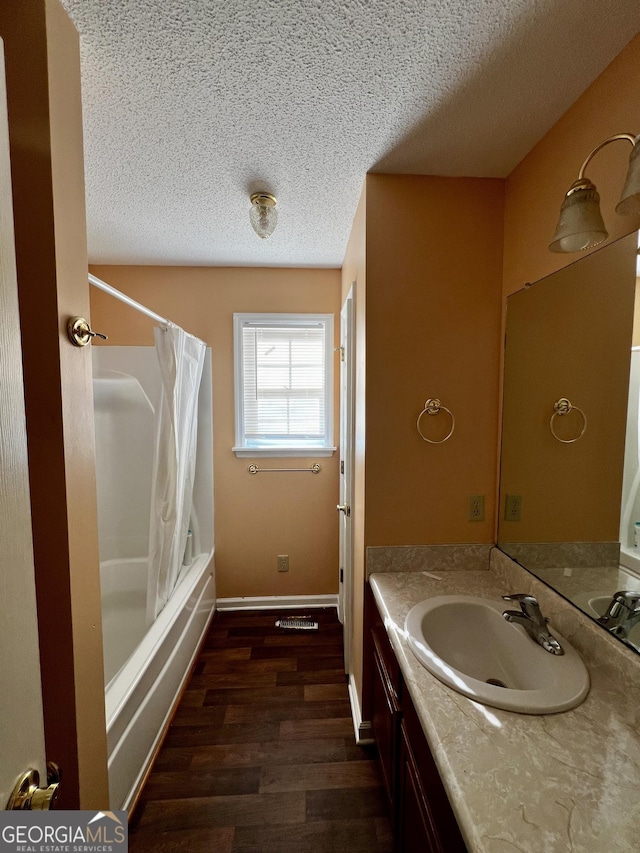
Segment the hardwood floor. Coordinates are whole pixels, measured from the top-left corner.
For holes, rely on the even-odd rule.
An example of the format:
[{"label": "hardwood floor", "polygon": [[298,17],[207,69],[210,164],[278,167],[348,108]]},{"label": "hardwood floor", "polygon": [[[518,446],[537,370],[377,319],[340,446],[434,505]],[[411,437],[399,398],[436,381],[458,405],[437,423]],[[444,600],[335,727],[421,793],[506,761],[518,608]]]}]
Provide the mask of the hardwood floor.
[{"label": "hardwood floor", "polygon": [[374,748],[356,746],[343,666],[342,628],[333,609],[310,611],[320,628],[315,632],[276,629],[274,622],[279,616],[299,614],[258,611],[217,613],[187,688],[147,783],[130,827],[130,853],[299,853],[391,853],[393,842]]}]

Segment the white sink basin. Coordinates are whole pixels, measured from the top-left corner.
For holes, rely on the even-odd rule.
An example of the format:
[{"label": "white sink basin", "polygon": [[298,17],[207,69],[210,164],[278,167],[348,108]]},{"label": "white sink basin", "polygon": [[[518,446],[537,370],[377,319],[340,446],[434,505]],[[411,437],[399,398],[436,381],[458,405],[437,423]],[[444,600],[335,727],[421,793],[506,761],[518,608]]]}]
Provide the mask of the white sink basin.
[{"label": "white sink basin", "polygon": [[406,616],[405,629],[411,649],[422,665],[440,680],[458,692],[476,701],[495,707],[527,714],[545,714],[566,711],[579,705],[588,695],[590,684],[588,671],[578,654],[556,631],[551,630],[564,649],[564,655],[554,655],[546,651],[531,638],[521,626],[506,621],[501,614],[508,605],[504,602],[462,595],[447,595],[430,598],[414,606]]},{"label": "white sink basin", "polygon": [[612,599],[612,593],[608,594],[600,591],[594,591],[590,592],[580,593],[571,596],[572,602],[589,614],[587,615],[598,617],[604,615]]}]

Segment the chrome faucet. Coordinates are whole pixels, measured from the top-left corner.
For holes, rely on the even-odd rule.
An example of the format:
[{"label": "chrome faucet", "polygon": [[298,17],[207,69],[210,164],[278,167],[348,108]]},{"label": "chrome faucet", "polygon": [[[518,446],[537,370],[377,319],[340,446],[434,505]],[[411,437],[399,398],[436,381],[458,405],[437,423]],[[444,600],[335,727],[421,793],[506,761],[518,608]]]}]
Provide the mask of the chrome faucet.
[{"label": "chrome faucet", "polygon": [[548,652],[555,655],[563,655],[564,651],[558,641],[547,629],[548,619],[543,616],[537,601],[533,596],[526,594],[513,594],[502,596],[504,601],[516,602],[520,604],[521,611],[509,610],[504,611],[502,615],[507,621],[522,625],[535,642],[542,646]]},{"label": "chrome faucet", "polygon": [[623,590],[615,593],[605,613],[597,621],[609,630],[609,632],[622,639],[627,641],[631,629],[640,622],[640,592]]}]

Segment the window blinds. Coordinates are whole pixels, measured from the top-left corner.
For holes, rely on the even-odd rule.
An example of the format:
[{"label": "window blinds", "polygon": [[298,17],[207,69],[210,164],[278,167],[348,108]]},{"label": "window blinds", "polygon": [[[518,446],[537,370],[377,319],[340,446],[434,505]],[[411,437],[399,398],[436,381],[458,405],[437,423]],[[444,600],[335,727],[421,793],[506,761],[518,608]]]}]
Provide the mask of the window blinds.
[{"label": "window blinds", "polygon": [[299,442],[325,443],[326,437],[326,337],[325,324],[320,322],[307,325],[265,325],[245,323],[242,328],[242,367],[245,440],[247,444],[260,444],[281,441],[289,444]]}]

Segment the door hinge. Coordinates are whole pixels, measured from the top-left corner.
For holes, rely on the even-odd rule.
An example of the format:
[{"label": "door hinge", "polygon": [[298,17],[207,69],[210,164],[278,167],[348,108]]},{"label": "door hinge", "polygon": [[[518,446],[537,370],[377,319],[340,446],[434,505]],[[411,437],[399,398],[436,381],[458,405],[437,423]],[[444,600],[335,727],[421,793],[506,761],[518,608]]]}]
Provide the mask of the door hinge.
[{"label": "door hinge", "polygon": [[341,475],[344,475],[345,469],[344,464],[344,460],[341,460],[340,465],[340,471]]},{"label": "door hinge", "polygon": [[339,582],[342,583],[344,582],[344,572],[343,568],[340,568],[340,578]]}]

